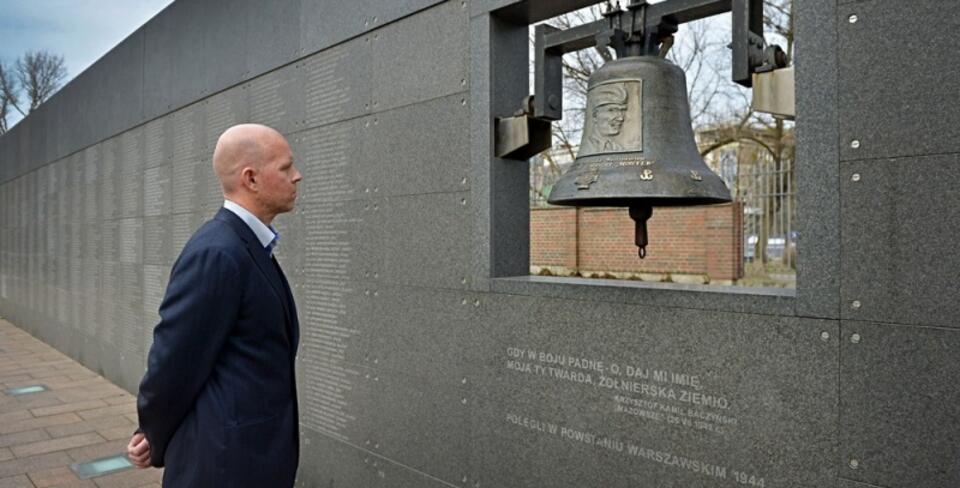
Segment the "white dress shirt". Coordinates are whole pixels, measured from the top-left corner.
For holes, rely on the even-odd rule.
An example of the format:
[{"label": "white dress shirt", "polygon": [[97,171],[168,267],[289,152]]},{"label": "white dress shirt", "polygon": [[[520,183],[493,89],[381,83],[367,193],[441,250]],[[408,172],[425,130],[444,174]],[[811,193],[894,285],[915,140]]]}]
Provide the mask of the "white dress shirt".
[{"label": "white dress shirt", "polygon": [[270,253],[272,256],[272,251],[279,239],[279,234],[273,226],[267,226],[257,217],[240,205],[232,201],[225,199],[223,207],[237,215],[240,219],[244,221],[257,237],[261,244],[266,249],[270,245]]}]

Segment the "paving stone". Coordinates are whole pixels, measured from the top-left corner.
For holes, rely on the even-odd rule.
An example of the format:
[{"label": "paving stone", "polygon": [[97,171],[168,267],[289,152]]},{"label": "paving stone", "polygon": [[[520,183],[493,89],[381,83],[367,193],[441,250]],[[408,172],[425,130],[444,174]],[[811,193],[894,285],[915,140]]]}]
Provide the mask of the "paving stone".
[{"label": "paving stone", "polygon": [[56,396],[65,402],[79,401],[106,397],[109,396],[115,396],[124,392],[121,388],[108,383],[104,379],[103,384],[93,387],[80,387],[61,390],[56,391]]},{"label": "paving stone", "polygon": [[82,419],[74,413],[66,413],[68,414],[55,415],[18,421],[3,425],[0,425],[0,434],[5,434],[18,432],[56,425],[68,424],[81,421]]},{"label": "paving stone", "polygon": [[[130,437],[124,439],[107,441],[78,448],[71,449],[65,452],[76,462],[81,462],[126,453],[126,447]],[[132,437],[132,429],[130,434]]]},{"label": "paving stone", "polygon": [[52,437],[60,437],[102,430],[123,427],[128,429],[132,433],[137,426],[125,416],[116,416],[114,417],[107,417],[65,425],[47,427],[45,430]]},{"label": "paving stone", "polygon": [[151,468],[147,469],[134,469],[117,473],[93,479],[97,487],[104,488],[135,488],[147,484],[160,482],[162,478],[162,471],[156,469]]},{"label": "paving stone", "polygon": [[33,417],[28,410],[16,410],[11,412],[0,414],[0,425],[6,424],[22,420],[34,418]]},{"label": "paving stone", "polygon": [[98,377],[79,379],[74,378],[69,375],[62,375],[44,382],[45,385],[52,390],[56,390],[79,389],[85,386],[89,386],[90,387],[102,385],[104,381],[103,379]]},{"label": "paving stone", "polygon": [[43,393],[33,394],[27,396],[15,398],[8,402],[0,404],[0,414],[35,408],[62,404],[63,400],[53,395],[53,392],[47,392]]},{"label": "paving stone", "polygon": [[14,388],[29,385],[36,384],[35,378],[34,378],[28,373],[23,373],[11,376],[4,376],[2,379],[4,388]]},{"label": "paving stone", "polygon": [[34,486],[27,477],[22,475],[0,479],[0,488],[34,488]]},{"label": "paving stone", "polygon": [[45,416],[92,409],[107,406],[107,404],[100,400],[89,400],[87,401],[77,402],[54,406],[37,408],[30,411],[35,417],[40,417]]},{"label": "paving stone", "polygon": [[108,440],[122,440],[129,441],[133,432],[133,428],[128,425],[126,426],[117,427],[109,429],[99,430],[96,432],[104,438]]},{"label": "paving stone", "polygon": [[136,413],[136,405],[132,402],[130,403],[110,406],[88,410],[77,412],[84,420],[89,420],[104,417],[134,413]]},{"label": "paving stone", "polygon": [[38,470],[61,466],[67,466],[74,461],[67,455],[61,452],[52,453],[0,462],[0,478],[8,477],[20,474],[24,474]]},{"label": "paving stone", "polygon": [[48,370],[31,370],[29,374],[34,378],[40,380],[45,380],[44,383],[48,381],[53,381],[62,379],[65,380],[71,379],[65,373],[65,372],[55,368]]},{"label": "paving stone", "polygon": [[0,436],[0,447],[6,447],[24,444],[48,439],[51,437],[42,428],[33,430],[4,435]]},{"label": "paving stone", "polygon": [[65,486],[77,487],[82,486],[95,486],[94,482],[87,480],[81,480],[67,467],[57,467],[29,473],[28,475],[30,479],[37,488],[41,488],[56,487],[61,488]]},{"label": "paving stone", "polygon": [[68,449],[100,443],[105,439],[98,434],[94,433],[87,433],[73,436],[57,438],[13,447],[12,450],[17,457],[25,457],[44,453],[67,450]]},{"label": "paving stone", "polygon": [[136,399],[127,393],[123,395],[119,395],[115,397],[112,397],[101,399],[106,403],[110,405],[127,404],[136,404]]}]

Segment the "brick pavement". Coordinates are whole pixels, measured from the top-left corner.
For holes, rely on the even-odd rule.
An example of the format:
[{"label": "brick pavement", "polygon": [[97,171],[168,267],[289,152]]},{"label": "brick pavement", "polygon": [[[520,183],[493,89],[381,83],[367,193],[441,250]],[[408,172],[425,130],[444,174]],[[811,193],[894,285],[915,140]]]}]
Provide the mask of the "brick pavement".
[{"label": "brick pavement", "polygon": [[[162,469],[134,469],[82,481],[68,468],[70,464],[122,453],[136,425],[135,397],[49,346],[0,318],[0,488],[92,487],[109,488],[160,487]],[[7,389],[34,384],[46,385],[50,391],[14,397],[3,394]]]}]

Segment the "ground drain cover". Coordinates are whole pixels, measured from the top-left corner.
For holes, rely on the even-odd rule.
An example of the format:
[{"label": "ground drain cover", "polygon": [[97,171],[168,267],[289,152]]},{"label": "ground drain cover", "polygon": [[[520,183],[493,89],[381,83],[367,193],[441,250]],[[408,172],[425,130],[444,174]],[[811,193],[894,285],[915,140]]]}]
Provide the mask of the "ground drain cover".
[{"label": "ground drain cover", "polygon": [[43,385],[30,385],[26,386],[8,389],[5,391],[6,395],[11,396],[16,396],[37,393],[47,391],[47,388]]},{"label": "ground drain cover", "polygon": [[107,457],[79,463],[72,464],[70,468],[80,479],[87,479],[123,471],[131,468],[134,466],[125,455],[117,455],[115,456]]}]

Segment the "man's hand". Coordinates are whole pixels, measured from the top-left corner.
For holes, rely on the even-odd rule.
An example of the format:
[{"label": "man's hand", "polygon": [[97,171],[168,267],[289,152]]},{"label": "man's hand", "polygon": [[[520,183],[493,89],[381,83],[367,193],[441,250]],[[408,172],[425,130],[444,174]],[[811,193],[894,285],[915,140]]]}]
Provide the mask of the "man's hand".
[{"label": "man's hand", "polygon": [[132,437],[127,447],[127,454],[129,459],[136,467],[141,469],[150,467],[150,446],[148,441],[143,433],[137,432]]}]

